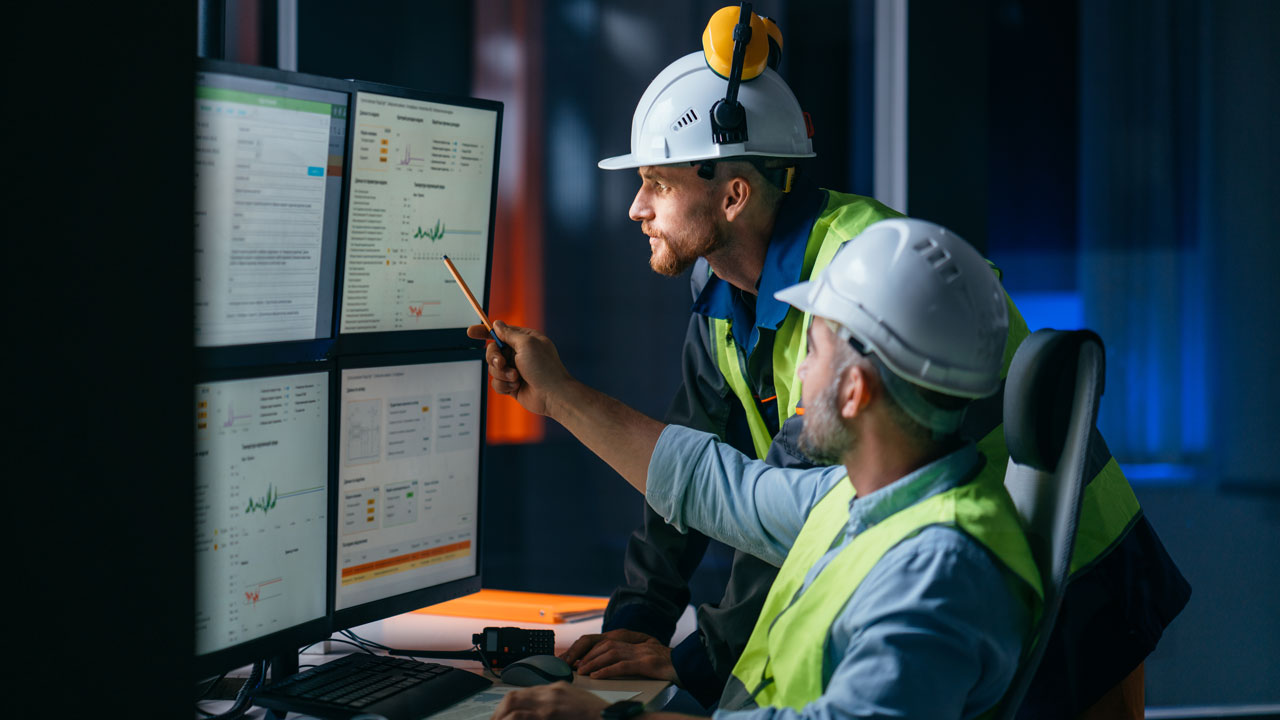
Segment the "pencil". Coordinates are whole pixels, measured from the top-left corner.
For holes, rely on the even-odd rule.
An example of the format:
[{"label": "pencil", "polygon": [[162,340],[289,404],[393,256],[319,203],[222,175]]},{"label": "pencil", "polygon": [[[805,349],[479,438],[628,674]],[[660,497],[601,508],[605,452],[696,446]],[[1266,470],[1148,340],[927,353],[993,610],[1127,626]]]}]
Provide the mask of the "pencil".
[{"label": "pencil", "polygon": [[443,261],[451,274],[465,295],[473,309],[496,343],[499,349],[505,349],[505,344],[497,337],[492,324],[487,317],[480,305],[452,262],[447,256],[442,256]]}]

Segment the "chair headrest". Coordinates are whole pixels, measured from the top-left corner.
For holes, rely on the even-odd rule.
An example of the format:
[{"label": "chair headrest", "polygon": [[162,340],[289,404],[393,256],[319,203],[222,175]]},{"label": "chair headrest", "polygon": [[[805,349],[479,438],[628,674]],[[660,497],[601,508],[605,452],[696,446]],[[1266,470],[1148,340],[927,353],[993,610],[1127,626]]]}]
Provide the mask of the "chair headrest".
[{"label": "chair headrest", "polygon": [[1054,472],[1061,456],[1071,416],[1081,346],[1087,342],[1095,342],[1102,351],[1103,343],[1097,334],[1089,330],[1063,331],[1045,329],[1035,332],[1022,342],[1012,360],[1006,380],[1004,398],[1004,424],[1006,441],[1010,456],[1015,462],[1046,472]]}]

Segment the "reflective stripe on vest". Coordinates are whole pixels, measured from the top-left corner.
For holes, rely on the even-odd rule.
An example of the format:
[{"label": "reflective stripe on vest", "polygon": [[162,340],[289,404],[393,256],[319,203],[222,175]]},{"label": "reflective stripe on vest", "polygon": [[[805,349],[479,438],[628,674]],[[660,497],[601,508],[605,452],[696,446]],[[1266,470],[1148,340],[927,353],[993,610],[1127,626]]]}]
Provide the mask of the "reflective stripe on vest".
[{"label": "reflective stripe on vest", "polygon": [[[727,320],[712,318],[710,331],[717,365],[744,409],[757,459],[764,459],[772,442],[772,437],[751,391],[746,381],[740,353],[733,338],[731,325]],[[781,346],[774,344],[775,360]]]},{"label": "reflective stripe on vest", "polygon": [[800,595],[805,575],[846,530],[852,489],[847,476],[813,508],[776,578],[742,656],[733,669],[733,676],[752,694],[757,705],[798,709],[820,697],[824,690],[823,662],[830,627],[868,573],[890,549],[933,524],[958,528],[990,551],[1025,591],[1023,599],[1031,603],[1032,615],[1037,616],[1043,595],[1038,572],[1012,502],[1002,484],[1003,468],[998,472],[984,468],[971,482],[935,495],[894,514],[861,533],[832,559]]},{"label": "reflective stripe on vest", "polygon": [[[808,280],[827,266],[841,246],[877,220],[902,216],[871,199],[826,190],[828,197],[825,209],[815,222],[806,246],[800,281]],[[800,386],[796,371],[807,353],[806,334],[813,317],[791,307],[775,334],[772,357],[772,375],[776,394],[779,426],[795,414],[801,397]],[[710,330],[716,362],[731,390],[744,408],[756,455],[760,460],[766,456],[773,439],[746,378],[745,359],[734,341],[731,322],[726,319],[710,318]]]}]

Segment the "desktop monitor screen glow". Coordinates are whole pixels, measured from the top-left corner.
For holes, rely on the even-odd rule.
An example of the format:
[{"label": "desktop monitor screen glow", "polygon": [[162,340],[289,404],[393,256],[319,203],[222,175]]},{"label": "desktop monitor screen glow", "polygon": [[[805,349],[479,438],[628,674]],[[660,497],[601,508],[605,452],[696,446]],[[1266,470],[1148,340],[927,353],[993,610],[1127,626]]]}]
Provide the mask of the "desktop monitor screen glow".
[{"label": "desktop monitor screen glow", "polygon": [[[196,75],[195,345],[199,347],[331,338],[349,94],[337,90],[239,74],[205,71]],[[301,80],[306,76],[278,73],[283,77]],[[337,82],[320,79],[317,84]]]},{"label": "desktop monitor screen glow", "polygon": [[[467,360],[378,367],[341,369],[338,443],[337,552],[334,582],[336,623],[340,627],[348,627],[479,589],[478,530],[483,373],[483,362],[472,352]],[[464,587],[453,583],[470,579],[475,587]]]},{"label": "desktop monitor screen glow", "polygon": [[278,646],[293,647],[315,638],[287,637],[312,623],[311,634],[326,632],[329,436],[329,375],[328,371],[201,383],[195,386],[196,507],[195,520],[196,619],[195,636],[198,668],[207,673],[221,672],[267,655],[270,648],[253,643],[276,637]]},{"label": "desktop monitor screen glow", "polygon": [[499,104],[481,100],[470,106],[360,91],[356,93],[351,137],[352,158],[344,274],[339,333],[349,334],[466,328],[477,321],[472,310],[441,260],[446,254],[481,303],[485,300],[498,156]]}]

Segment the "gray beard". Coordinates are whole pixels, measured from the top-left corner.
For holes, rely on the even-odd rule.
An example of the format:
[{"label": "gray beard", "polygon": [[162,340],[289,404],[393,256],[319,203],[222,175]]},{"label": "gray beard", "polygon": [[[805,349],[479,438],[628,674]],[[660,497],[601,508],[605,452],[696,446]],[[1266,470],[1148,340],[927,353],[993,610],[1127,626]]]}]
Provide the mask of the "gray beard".
[{"label": "gray beard", "polygon": [[804,425],[798,440],[799,449],[815,463],[828,466],[839,464],[847,452],[853,447],[855,439],[839,421],[836,405],[837,386],[834,385],[822,391],[812,408],[808,408],[804,418]]}]

